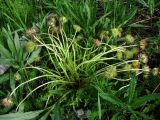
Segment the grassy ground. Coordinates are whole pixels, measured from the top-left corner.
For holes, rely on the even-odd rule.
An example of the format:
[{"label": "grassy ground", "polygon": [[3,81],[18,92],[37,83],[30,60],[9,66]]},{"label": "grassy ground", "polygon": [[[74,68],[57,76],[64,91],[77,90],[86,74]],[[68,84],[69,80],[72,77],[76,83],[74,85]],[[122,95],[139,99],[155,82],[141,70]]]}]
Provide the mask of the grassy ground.
[{"label": "grassy ground", "polygon": [[28,0],[10,0],[8,1],[0,0],[0,82],[0,120],[25,120],[29,119],[38,120],[86,120],[119,120],[136,119],[155,120],[160,118],[159,114],[160,110],[160,63],[159,59],[160,43],[160,4],[159,0],[132,0],[128,1],[122,0],[64,0],[36,0],[32,1]]}]

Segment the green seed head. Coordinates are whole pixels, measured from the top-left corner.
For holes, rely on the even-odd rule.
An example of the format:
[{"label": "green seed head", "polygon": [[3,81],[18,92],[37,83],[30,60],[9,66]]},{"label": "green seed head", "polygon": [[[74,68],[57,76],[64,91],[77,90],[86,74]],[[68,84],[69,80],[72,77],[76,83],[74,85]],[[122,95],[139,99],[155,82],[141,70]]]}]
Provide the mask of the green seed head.
[{"label": "green seed head", "polygon": [[113,28],[112,30],[111,28],[112,34],[112,35],[114,38],[119,37],[121,37],[121,32],[122,32],[121,28]]},{"label": "green seed head", "polygon": [[101,31],[100,34],[100,39],[103,40],[107,40],[109,38],[108,34],[110,33],[107,31]]},{"label": "green seed head", "polygon": [[132,67],[130,64],[126,64],[123,68],[123,70],[127,71],[131,71],[129,70],[133,68]]},{"label": "green seed head", "polygon": [[157,68],[153,68],[152,71],[153,76],[157,76],[159,73],[159,69]]},{"label": "green seed head", "polygon": [[133,36],[129,34],[127,34],[125,38],[126,38],[126,42],[129,44],[132,44],[134,41],[135,40]]},{"label": "green seed head", "polygon": [[21,76],[17,71],[14,75],[15,80],[17,81],[21,80]]},{"label": "green seed head", "polygon": [[147,74],[150,72],[150,69],[148,65],[144,65],[142,68],[144,72],[142,73]]},{"label": "green seed head", "polygon": [[117,75],[117,71],[116,66],[112,66],[112,65],[108,67],[105,72],[105,75],[108,80],[110,80],[116,77]]},{"label": "green seed head", "polygon": [[144,53],[140,55],[140,62],[144,63],[144,64],[148,63],[148,56]]},{"label": "green seed head", "polygon": [[139,68],[140,67],[140,63],[139,60],[134,61],[132,63],[132,67],[135,68]]},{"label": "green seed head", "polygon": [[142,67],[143,71],[143,78],[148,79],[149,77],[150,69],[148,65],[145,65]]},{"label": "green seed head", "polygon": [[139,43],[141,49],[144,50],[147,46],[147,44],[146,39],[142,39]]},{"label": "green seed head", "polygon": [[76,24],[74,25],[73,26],[74,30],[78,32],[80,32],[82,28],[78,25]]},{"label": "green seed head", "polygon": [[36,47],[36,43],[32,42],[34,41],[29,40],[26,44],[26,49],[29,53],[33,52]]},{"label": "green seed head", "polygon": [[120,51],[118,51],[116,55],[116,56],[118,60],[122,60],[123,58],[123,53]]},{"label": "green seed head", "polygon": [[60,20],[62,24],[64,24],[68,22],[68,20],[65,16],[61,16],[63,17],[60,17]]},{"label": "green seed head", "polygon": [[132,51],[134,55],[137,55],[139,53],[139,49],[136,47],[135,47],[131,49],[131,53]]},{"label": "green seed head", "polygon": [[124,52],[125,58],[125,59],[129,59],[133,58],[134,55],[132,51],[130,51],[128,50]]}]

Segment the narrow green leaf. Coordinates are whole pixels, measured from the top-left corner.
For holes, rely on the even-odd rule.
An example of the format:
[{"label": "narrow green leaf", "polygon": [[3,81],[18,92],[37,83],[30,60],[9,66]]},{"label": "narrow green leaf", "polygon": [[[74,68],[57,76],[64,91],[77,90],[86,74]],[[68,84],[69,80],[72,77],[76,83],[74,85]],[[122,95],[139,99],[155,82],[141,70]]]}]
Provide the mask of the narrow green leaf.
[{"label": "narrow green leaf", "polygon": [[112,120],[118,120],[119,118],[119,113],[117,113],[113,115],[111,119]]},{"label": "narrow green leaf", "polygon": [[41,48],[39,48],[35,51],[33,51],[31,55],[27,61],[28,64],[30,64],[35,61],[36,58],[38,57],[41,50]]},{"label": "narrow green leaf", "polygon": [[137,1],[143,5],[143,6],[148,7],[147,3],[143,0],[139,0]]},{"label": "narrow green leaf", "polygon": [[19,54],[20,48],[21,47],[20,44],[19,37],[16,31],[15,34],[14,41],[17,53],[18,54]]},{"label": "narrow green leaf", "polygon": [[41,113],[44,111],[42,110],[38,110],[40,111],[34,111],[22,113],[17,112],[19,113],[13,113],[2,115],[0,115],[0,120],[27,120],[32,119],[36,117]]},{"label": "narrow green leaf", "polygon": [[99,120],[101,120],[102,115],[101,106],[99,93],[98,91],[98,110],[99,116]]},{"label": "narrow green leaf", "polygon": [[129,91],[128,90],[129,97],[129,101],[127,102],[131,103],[133,99],[135,92],[135,90],[137,82],[137,78],[135,76],[130,80]]}]

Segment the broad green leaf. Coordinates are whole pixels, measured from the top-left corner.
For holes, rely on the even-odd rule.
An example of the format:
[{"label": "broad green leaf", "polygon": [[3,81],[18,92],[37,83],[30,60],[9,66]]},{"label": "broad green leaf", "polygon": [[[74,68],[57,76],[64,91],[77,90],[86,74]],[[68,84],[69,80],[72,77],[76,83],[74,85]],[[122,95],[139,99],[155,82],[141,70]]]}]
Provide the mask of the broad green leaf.
[{"label": "broad green leaf", "polygon": [[134,75],[130,81],[129,90],[128,92],[129,96],[129,101],[127,102],[131,103],[133,99],[135,92],[135,90],[137,82],[137,79]]},{"label": "broad green leaf", "polygon": [[14,41],[12,38],[12,35],[11,37],[8,30],[7,32],[7,30],[3,28],[3,32],[5,33],[7,39],[7,43],[9,48],[12,53],[12,55],[16,55],[16,50],[15,46]]},{"label": "broad green leaf", "polygon": [[22,113],[18,112],[19,113],[13,113],[2,115],[0,115],[0,120],[27,120],[32,119],[36,117],[41,113],[44,111],[42,110],[38,110],[40,111],[34,111]]},{"label": "broad green leaf", "polygon": [[14,61],[14,59],[10,59],[0,58],[0,65],[2,65],[7,64],[7,65],[11,63],[11,61]]},{"label": "broad green leaf", "polygon": [[124,105],[120,99],[113,95],[106,93],[99,93],[100,96],[105,100],[113,104],[118,106],[123,107]]},{"label": "broad green leaf", "polygon": [[145,103],[156,99],[160,99],[160,93],[156,93],[152,94],[146,95],[142,97],[140,97],[134,100],[134,102],[130,105],[132,109],[135,109],[140,107],[145,104]]},{"label": "broad green leaf", "polygon": [[[47,120],[48,117],[51,112],[54,108],[55,104],[53,105],[52,105],[51,109],[50,109],[38,120]],[[53,118],[54,120],[54,115]],[[51,117],[52,117],[52,116],[51,115]]]},{"label": "broad green leaf", "polygon": [[41,50],[41,48],[39,48],[35,51],[33,51],[31,55],[27,61],[28,64],[30,64],[35,61],[36,58],[38,57]]},{"label": "broad green leaf", "polygon": [[0,43],[0,52],[2,56],[6,58],[11,59],[12,57],[11,53],[2,45]]},{"label": "broad green leaf", "polygon": [[54,118],[54,120],[62,120],[61,116],[60,107],[59,105],[55,105],[53,112],[52,116],[51,114],[52,118]]},{"label": "broad green leaf", "polygon": [[[15,89],[16,84],[16,80],[14,79],[12,71],[10,71],[10,77],[9,75],[10,83],[10,87],[12,91]],[[16,94],[14,93],[15,98],[16,96]]]},{"label": "broad green leaf", "polygon": [[0,78],[0,83],[1,85],[4,81],[5,82],[9,80],[9,74],[7,73],[8,74],[1,75]]}]

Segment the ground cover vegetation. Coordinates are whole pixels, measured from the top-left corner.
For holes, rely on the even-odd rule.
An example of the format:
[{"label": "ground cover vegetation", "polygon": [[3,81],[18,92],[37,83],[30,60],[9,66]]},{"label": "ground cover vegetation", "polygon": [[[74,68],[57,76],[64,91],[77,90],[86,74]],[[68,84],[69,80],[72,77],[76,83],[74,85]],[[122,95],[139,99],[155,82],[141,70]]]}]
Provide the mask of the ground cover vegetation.
[{"label": "ground cover vegetation", "polygon": [[160,118],[160,59],[160,1],[158,0],[76,0],[4,0],[0,0],[0,78],[0,120],[129,120],[155,120]]}]

